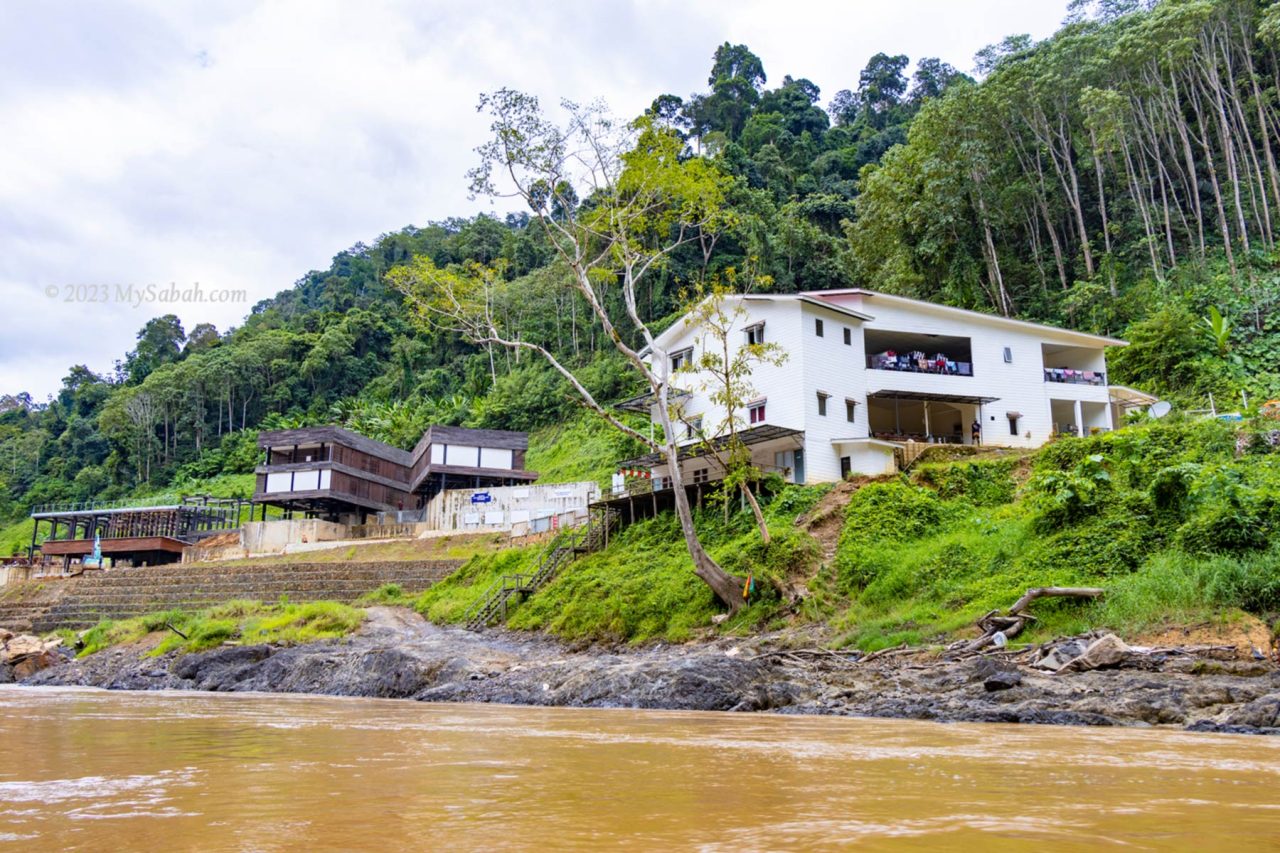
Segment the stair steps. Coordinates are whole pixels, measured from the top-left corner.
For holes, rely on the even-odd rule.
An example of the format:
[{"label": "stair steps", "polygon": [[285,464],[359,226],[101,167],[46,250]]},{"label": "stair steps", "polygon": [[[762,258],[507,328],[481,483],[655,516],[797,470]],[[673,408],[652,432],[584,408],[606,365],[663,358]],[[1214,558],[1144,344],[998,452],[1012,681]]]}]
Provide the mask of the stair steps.
[{"label": "stair steps", "polygon": [[294,602],[332,600],[349,603],[385,584],[398,584],[408,593],[420,592],[450,574],[463,563],[457,560],[352,564],[311,563],[274,565],[238,565],[199,567],[188,565],[110,570],[65,581],[60,597],[39,601],[0,601],[0,628],[43,633],[63,628],[82,629],[104,619],[125,619],[151,612],[174,609],[199,610],[237,599],[274,602],[283,596]]},{"label": "stair steps", "polygon": [[540,557],[537,568],[531,573],[519,573],[504,575],[492,584],[464,615],[464,623],[468,630],[477,631],[487,626],[495,620],[505,621],[509,608],[535,592],[548,582],[563,568],[582,554],[594,552],[606,546],[611,532],[620,525],[621,517],[619,511],[611,508],[593,509],[587,527],[564,532],[552,541]]}]

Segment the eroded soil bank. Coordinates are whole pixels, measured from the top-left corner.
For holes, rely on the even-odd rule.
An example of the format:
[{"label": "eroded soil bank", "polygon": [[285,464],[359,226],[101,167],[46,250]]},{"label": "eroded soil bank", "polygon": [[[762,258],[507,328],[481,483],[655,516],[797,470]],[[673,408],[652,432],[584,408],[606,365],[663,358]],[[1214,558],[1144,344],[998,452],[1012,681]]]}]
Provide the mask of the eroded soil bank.
[{"label": "eroded soil bank", "polygon": [[21,679],[23,685],[72,685],[131,690],[173,689],[307,693],[436,701],[591,707],[754,711],[924,719],[1078,725],[1175,726],[1201,731],[1280,734],[1280,670],[1265,660],[1211,660],[1170,653],[1095,671],[1053,674],[993,655],[950,662],[919,655],[857,661],[840,655],[795,655],[780,648],[768,638],[634,649],[572,648],[546,637],[506,632],[475,633],[432,625],[408,610],[372,607],[368,623],[353,637],[295,647],[228,646],[200,653],[151,657],[146,643],[117,647],[48,668]]}]

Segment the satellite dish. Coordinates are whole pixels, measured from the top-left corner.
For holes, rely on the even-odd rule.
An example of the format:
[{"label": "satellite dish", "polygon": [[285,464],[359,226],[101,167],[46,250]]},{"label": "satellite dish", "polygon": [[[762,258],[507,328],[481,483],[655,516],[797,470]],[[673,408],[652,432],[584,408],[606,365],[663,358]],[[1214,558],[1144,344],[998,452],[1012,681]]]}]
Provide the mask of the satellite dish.
[{"label": "satellite dish", "polygon": [[1148,412],[1149,417],[1156,419],[1161,418],[1169,414],[1172,408],[1171,404],[1167,401],[1160,400],[1154,403],[1149,407]]}]

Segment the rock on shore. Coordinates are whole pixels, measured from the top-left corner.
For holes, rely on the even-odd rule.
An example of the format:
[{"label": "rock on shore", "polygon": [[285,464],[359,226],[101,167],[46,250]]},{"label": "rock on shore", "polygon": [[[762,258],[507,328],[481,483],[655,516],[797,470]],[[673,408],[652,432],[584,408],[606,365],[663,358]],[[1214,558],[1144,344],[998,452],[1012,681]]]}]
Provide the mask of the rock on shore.
[{"label": "rock on shore", "polygon": [[306,693],[440,701],[595,707],[750,711],[971,721],[1085,725],[1172,725],[1203,731],[1280,733],[1280,673],[1270,663],[1255,661],[1200,661],[1177,656],[1142,669],[1120,668],[1058,674],[1015,665],[998,658],[976,658],[955,662],[850,662],[839,657],[805,659],[787,654],[766,654],[751,641],[649,647],[617,651],[571,648],[550,638],[506,632],[475,633],[431,625],[407,610],[372,608],[369,622],[354,637],[296,647],[228,646],[200,653],[151,657],[139,646],[114,648],[19,678],[26,685],[78,685],[117,689],[177,689]]},{"label": "rock on shore", "polygon": [[42,640],[38,637],[29,635],[16,635],[6,630],[0,629],[0,684],[23,680],[44,669],[62,663],[66,658],[60,639]]}]

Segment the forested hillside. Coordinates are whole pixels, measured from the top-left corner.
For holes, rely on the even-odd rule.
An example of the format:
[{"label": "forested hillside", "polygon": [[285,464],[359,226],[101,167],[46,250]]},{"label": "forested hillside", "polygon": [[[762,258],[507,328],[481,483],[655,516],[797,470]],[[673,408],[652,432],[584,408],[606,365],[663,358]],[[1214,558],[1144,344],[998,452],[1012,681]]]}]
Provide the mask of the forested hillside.
[{"label": "forested hillside", "polygon": [[[647,320],[671,317],[688,287],[751,270],[751,287],[783,291],[863,286],[1130,338],[1135,344],[1114,358],[1113,378],[1199,408],[1212,392],[1221,408],[1240,408],[1244,390],[1253,406],[1279,393],[1280,207],[1280,7],[1256,0],[1172,0],[1158,4],[1105,0],[1074,5],[1071,19],[1044,43],[1014,36],[978,55],[976,80],[935,59],[878,54],[825,103],[817,86],[801,76],[772,77],[749,47],[727,43],[715,49],[707,83],[689,96],[656,96],[648,113],[727,178],[728,230],[675,252],[645,288],[639,309]],[[107,498],[168,488],[193,488],[209,478],[252,471],[258,428],[332,422],[408,447],[430,422],[534,430],[579,417],[561,381],[542,365],[503,349],[487,350],[418,323],[386,276],[395,266],[424,255],[440,268],[472,261],[502,270],[500,304],[507,326],[576,367],[599,400],[632,393],[584,303],[559,283],[562,273],[541,230],[516,210],[503,219],[481,216],[404,228],[338,253],[327,270],[307,273],[293,287],[255,306],[241,327],[221,332],[204,323],[186,331],[173,315],[149,321],[111,376],[72,366],[59,393],[45,402],[20,393],[0,400],[0,517],[16,518],[43,501]],[[591,204],[559,190],[556,203]]]}]

